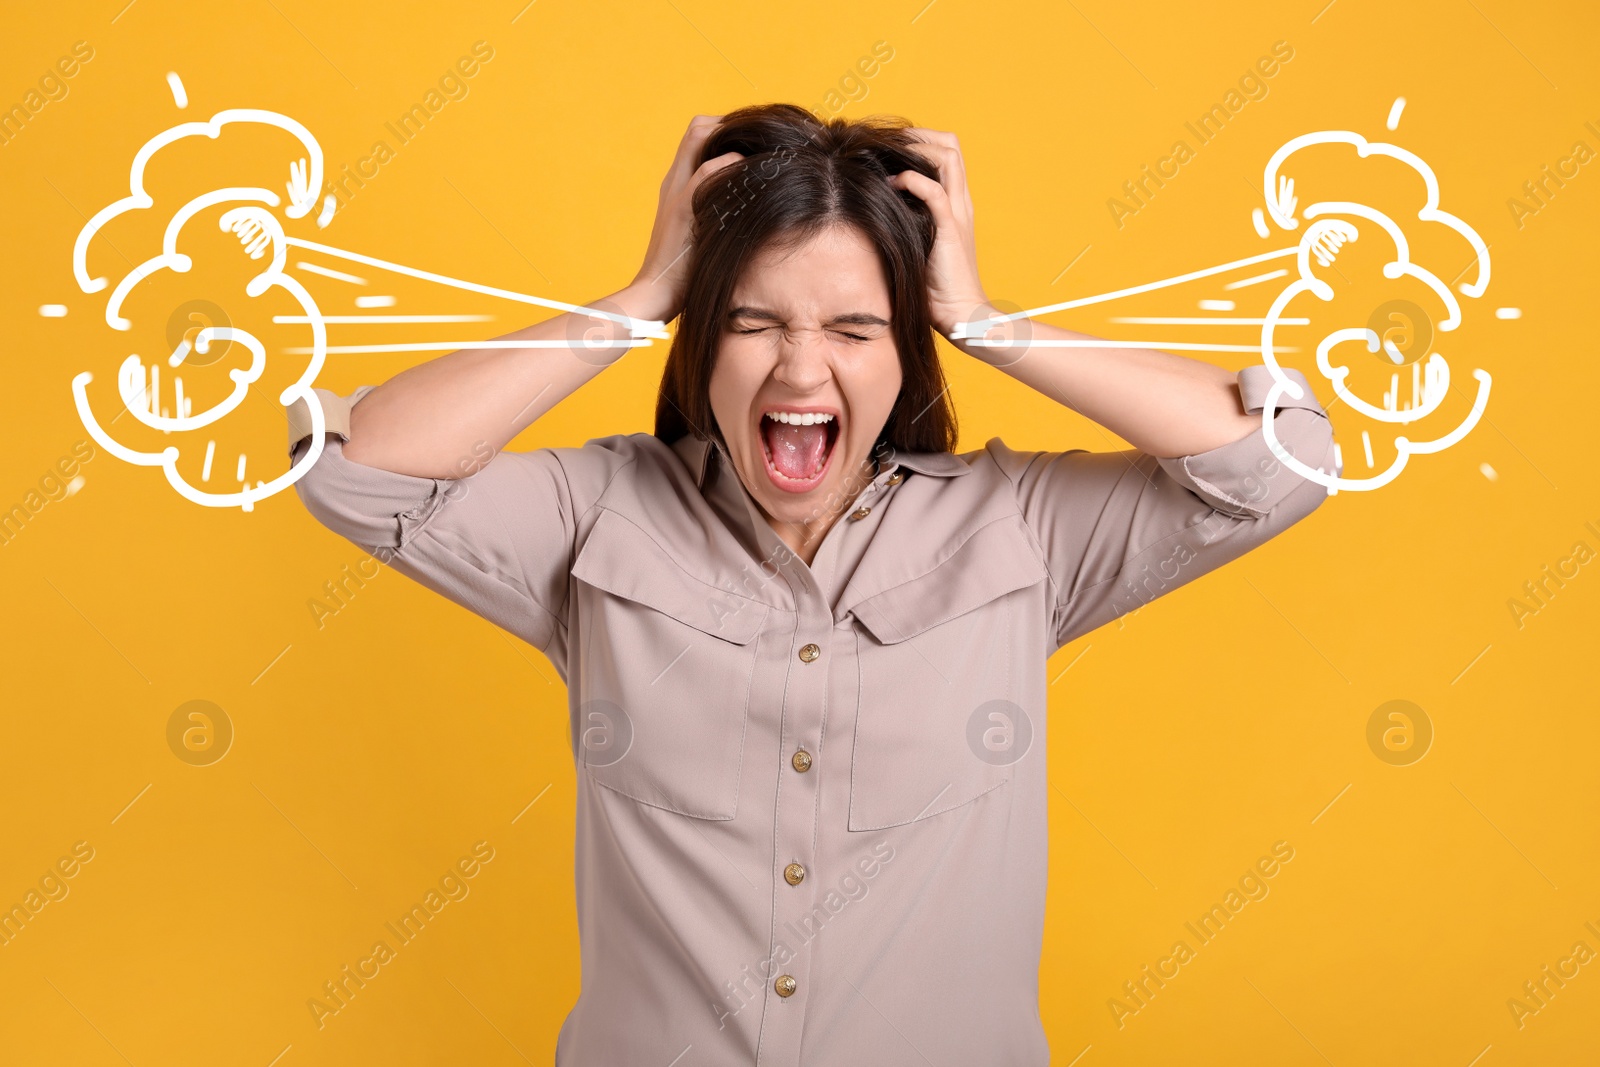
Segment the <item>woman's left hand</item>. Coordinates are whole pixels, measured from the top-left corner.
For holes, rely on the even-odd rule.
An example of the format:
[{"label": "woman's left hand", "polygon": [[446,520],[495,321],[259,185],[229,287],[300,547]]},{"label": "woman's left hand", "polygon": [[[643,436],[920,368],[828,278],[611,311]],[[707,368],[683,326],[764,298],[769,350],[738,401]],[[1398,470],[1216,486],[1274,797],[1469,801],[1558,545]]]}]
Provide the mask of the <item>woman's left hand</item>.
[{"label": "woman's left hand", "polygon": [[936,224],[936,238],[930,261],[928,279],[931,315],[936,328],[948,339],[958,324],[982,317],[978,310],[989,307],[979,276],[974,237],[974,213],[957,136],[952,133],[916,127],[909,131],[919,140],[914,149],[938,167],[938,182],[909,169],[889,177],[891,187],[912,193],[928,205]]}]

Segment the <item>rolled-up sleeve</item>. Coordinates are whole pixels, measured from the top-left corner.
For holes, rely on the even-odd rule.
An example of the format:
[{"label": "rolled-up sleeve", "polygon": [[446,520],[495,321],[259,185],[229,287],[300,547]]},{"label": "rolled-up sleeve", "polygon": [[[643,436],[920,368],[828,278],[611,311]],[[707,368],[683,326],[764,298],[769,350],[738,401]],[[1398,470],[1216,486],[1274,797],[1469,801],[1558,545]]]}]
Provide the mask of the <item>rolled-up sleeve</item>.
[{"label": "rolled-up sleeve", "polygon": [[[992,439],[986,449],[1014,485],[1023,518],[1043,549],[1053,585],[1056,648],[1242,555],[1309,515],[1327,498],[1328,488],[1299,474],[1275,456],[1260,426],[1244,437],[1202,453],[1172,458],[1152,457],[1138,450],[1106,452],[1017,452]],[[1303,393],[1298,399],[1284,393],[1275,400],[1274,433],[1281,446],[1301,464],[1335,473],[1336,455],[1329,421],[1302,372],[1285,370]],[[1256,364],[1235,375],[1244,412],[1260,415],[1273,386],[1271,370]]]},{"label": "rolled-up sleeve", "polygon": [[[457,479],[415,477],[357,463],[343,456],[343,444],[350,439],[350,410],[373,386],[364,386],[345,397],[318,388],[327,428],[323,453],[295,485],[307,510],[323,525],[371,553],[374,558],[500,626],[543,651],[564,672],[567,593],[579,519],[617,469],[629,462],[627,437],[610,438],[575,448],[502,451],[476,473]],[[309,414],[302,403],[290,409],[290,450],[296,462],[310,446]],[[463,472],[492,453],[485,444],[460,460]]]}]

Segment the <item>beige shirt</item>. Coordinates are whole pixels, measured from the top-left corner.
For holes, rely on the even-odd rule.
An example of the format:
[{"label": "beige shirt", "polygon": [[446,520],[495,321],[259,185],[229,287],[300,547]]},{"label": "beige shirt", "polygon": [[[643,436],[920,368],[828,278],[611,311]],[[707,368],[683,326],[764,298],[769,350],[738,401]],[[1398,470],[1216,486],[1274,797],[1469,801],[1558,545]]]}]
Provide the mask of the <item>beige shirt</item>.
[{"label": "beige shirt", "polygon": [[[1050,1055],[1036,1005],[1047,873],[1046,659],[1063,644],[1251,550],[1316,509],[1328,492],[1274,459],[1261,430],[1197,456],[1158,459],[1138,452],[1015,452],[996,438],[976,452],[892,454],[805,564],[776,538],[720,449],[690,437],[669,446],[645,433],[593,439],[581,447],[503,453],[478,474],[455,482],[388,473],[343,458],[349,409],[369,387],[345,400],[319,389],[334,435],[296,490],[315,518],[408,575],[544,650],[567,685],[577,779],[576,882],[583,989],[557,1040],[560,1067],[790,1065],[1045,1065]],[[1276,433],[1297,459],[1334,471],[1331,429],[1304,376],[1304,401],[1283,400]],[[1236,377],[1245,410],[1259,412],[1272,380],[1265,366],[1250,366]]]}]

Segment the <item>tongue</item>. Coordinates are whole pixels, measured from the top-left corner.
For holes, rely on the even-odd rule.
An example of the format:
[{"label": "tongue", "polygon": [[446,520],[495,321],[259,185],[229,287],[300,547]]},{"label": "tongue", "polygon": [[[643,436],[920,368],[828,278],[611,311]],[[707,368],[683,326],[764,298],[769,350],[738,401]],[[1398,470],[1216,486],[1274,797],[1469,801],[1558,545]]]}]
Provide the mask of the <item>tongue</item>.
[{"label": "tongue", "polygon": [[826,456],[827,444],[827,424],[795,425],[763,420],[774,467],[782,474],[792,479],[807,479],[821,468]]}]

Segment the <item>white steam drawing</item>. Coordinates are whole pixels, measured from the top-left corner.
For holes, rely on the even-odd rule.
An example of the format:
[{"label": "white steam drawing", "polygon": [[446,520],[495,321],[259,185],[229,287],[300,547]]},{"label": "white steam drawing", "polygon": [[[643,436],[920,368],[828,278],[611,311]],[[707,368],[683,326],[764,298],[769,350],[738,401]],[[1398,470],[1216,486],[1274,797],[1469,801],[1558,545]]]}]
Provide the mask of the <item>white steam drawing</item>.
[{"label": "white steam drawing", "polygon": [[[1446,335],[1462,323],[1462,304],[1439,276],[1414,260],[1406,227],[1443,227],[1473,253],[1476,277],[1458,288],[1467,299],[1482,298],[1490,278],[1489,248],[1473,228],[1441,208],[1437,176],[1423,160],[1404,149],[1341,130],[1295,136],[1275,152],[1263,171],[1264,206],[1251,213],[1255,232],[1263,238],[1300,231],[1297,243],[1164,279],[958,326],[952,336],[989,348],[1030,347],[1134,348],[1259,354],[1274,378],[1262,415],[1264,435],[1275,454],[1293,470],[1333,491],[1377,489],[1395,479],[1413,454],[1438,452],[1459,441],[1476,425],[1487,404],[1491,376],[1481,368],[1471,371],[1478,384],[1472,408],[1450,432],[1417,442],[1403,430],[1437,411],[1451,389],[1451,366],[1431,345],[1412,366],[1412,403],[1401,404],[1398,369],[1377,401],[1354,390],[1343,354],[1359,351],[1402,367],[1405,355],[1360,318],[1326,332],[1315,343],[1315,365],[1341,402],[1369,420],[1394,428],[1394,458],[1378,470],[1367,430],[1361,436],[1369,476],[1346,477],[1337,445],[1333,471],[1307,466],[1290,454],[1275,435],[1275,403],[1302,394],[1277,357],[1302,350],[1280,341],[1280,331],[1309,327],[1312,320],[1292,304],[1337,306],[1335,290],[1324,277],[1352,242],[1381,242],[1385,282],[1422,284],[1442,310],[1429,324]],[[311,216],[324,185],[323,151],[305,126],[283,115],[258,109],[230,109],[202,122],[184,122],[148,140],[133,157],[128,195],[97,212],[79,232],[73,250],[74,279],[86,295],[107,290],[109,279],[90,275],[89,255],[102,228],[121,216],[155,210],[156,200],[145,190],[145,170],[166,146],[192,139],[216,140],[227,126],[263,126],[292,136],[293,150],[273,163],[288,175],[282,191],[252,186],[219,187],[182,203],[165,223],[160,254],[138,264],[111,286],[103,310],[107,328],[125,334],[134,325],[122,311],[143,282],[165,271],[187,275],[196,264],[179,246],[186,226],[197,217],[222,207],[216,224],[238,240],[238,254],[262,267],[244,286],[248,303],[278,289],[298,305],[299,314],[271,315],[270,322],[308,327],[310,344],[277,349],[282,357],[305,357],[304,369],[275,399],[284,410],[304,401],[310,415],[311,445],[297,463],[269,480],[246,481],[247,456],[238,455],[235,492],[210,490],[215,440],[204,440],[204,463],[199,486],[178,470],[185,448],[175,443],[147,452],[117,441],[89,402],[90,371],[80,373],[71,381],[76,407],[88,432],[107,452],[135,465],[160,467],[174,490],[198,505],[247,509],[296,482],[322,453],[326,421],[313,386],[329,355],[417,352],[500,347],[630,348],[670,338],[664,323],[486,286],[293,236],[285,228]],[[631,336],[620,340],[479,341],[474,339],[329,345],[328,328],[482,322],[491,315],[324,314],[300,276],[365,287],[367,278],[328,266],[329,256],[352,270],[370,268],[461,291],[627,324]],[[173,349],[147,362],[135,353],[122,360],[114,380],[121,408],[147,429],[197,443],[234,415],[269,367],[266,347],[256,333],[231,323],[189,330]],[[990,339],[986,333],[1005,322],[1128,298],[1250,268],[1260,271],[1224,282],[1224,295],[1285,279],[1264,317],[1198,316],[1116,317],[1111,322],[1184,327],[1259,327],[1259,341]],[[1360,161],[1375,157],[1396,161],[1420,178],[1424,201],[1404,226],[1388,215],[1356,200],[1319,200],[1300,207],[1291,170],[1318,175],[1300,154],[1318,145],[1352,149]],[[198,414],[180,376],[187,359],[206,355],[214,344],[249,355],[248,364],[227,370],[232,390]],[[393,308],[396,297],[375,292],[353,300],[362,309]],[[1234,299],[1201,299],[1201,312],[1233,312]],[[330,193],[314,223],[326,228],[337,204]],[[180,79],[169,76],[176,105],[187,106]],[[44,305],[39,314],[57,319],[67,313],[65,305]],[[170,415],[163,401],[163,362],[173,400]],[[1386,125],[1394,130],[1404,103],[1397,100]],[[1516,318],[1516,309],[1497,309],[1496,318]],[[300,250],[290,273],[288,248]]]},{"label": "white steam drawing", "polygon": [[[206,121],[181,123],[148,140],[133,157],[128,195],[99,211],[81,228],[73,248],[73,270],[78,286],[86,295],[105,291],[109,279],[91,276],[87,261],[96,237],[107,224],[129,213],[153,210],[156,202],[145,187],[145,172],[159,151],[177,142],[199,138],[214,140],[230,125],[271,127],[291,135],[299,144],[287,161],[284,195],[268,188],[244,186],[217,188],[190,200],[175,211],[164,228],[161,253],[135,266],[110,288],[103,317],[110,330],[126,333],[134,326],[122,311],[141,283],[163,271],[188,274],[195,261],[178,247],[186,225],[206,210],[228,205],[217,224],[238,238],[242,255],[263,265],[244,287],[251,301],[277,288],[290,296],[303,314],[273,316],[271,322],[308,326],[311,344],[282,350],[287,355],[309,357],[297,379],[275,397],[284,410],[303,400],[310,414],[311,444],[299,461],[271,480],[246,482],[246,456],[237,458],[238,491],[218,492],[190,482],[177,466],[184,450],[176,443],[148,452],[121,444],[110,432],[111,420],[98,418],[88,398],[89,370],[74,376],[72,386],[77,411],[91,437],[108,452],[133,465],[161,467],[171,487],[188,500],[204,506],[253,508],[253,504],[292,485],[318,460],[324,446],[325,417],[313,387],[329,352],[452,350],[471,347],[533,347],[534,342],[461,340],[441,343],[328,347],[327,323],[480,322],[487,316],[325,316],[309,291],[286,267],[288,248],[292,246],[462,290],[623,323],[630,327],[630,339],[598,342],[589,338],[538,343],[539,347],[638,347],[666,337],[663,323],[475,284],[287,235],[284,223],[309,217],[323,187],[323,154],[317,141],[301,123],[278,113],[255,109],[229,109]],[[145,427],[167,434],[188,434],[215,427],[236,412],[268,366],[267,349],[259,337],[238,325],[210,325],[189,331],[173,351],[147,361],[130,353],[118,368],[116,383],[123,410]],[[196,414],[179,375],[190,355],[205,355],[216,342],[237,344],[250,355],[249,365],[227,371],[234,388],[221,400]],[[343,281],[365,282],[354,275],[299,261],[294,269]],[[162,402],[162,363],[170,373],[172,394],[171,414]],[[337,202],[330,193],[315,222],[327,226]],[[205,441],[203,483],[211,478],[214,441]],[[358,298],[360,307],[393,305],[394,297]],[[179,107],[188,103],[174,74],[169,80]]]},{"label": "white steam drawing", "polygon": [[[1491,381],[1487,370],[1472,371],[1479,384],[1471,411],[1451,431],[1427,441],[1413,441],[1401,432],[1394,437],[1395,456],[1387,468],[1367,478],[1350,478],[1309,467],[1288,453],[1277,439],[1273,423],[1274,404],[1283,393],[1299,399],[1302,389],[1284,373],[1274,354],[1274,333],[1287,307],[1300,294],[1309,293],[1325,303],[1336,300],[1331,284],[1319,277],[1312,265],[1331,267],[1344,243],[1357,240],[1365,233],[1393,243],[1393,257],[1381,267],[1385,279],[1415,278],[1434,292],[1446,311],[1436,324],[1440,332],[1455,331],[1462,322],[1461,304],[1441,278],[1412,260],[1407,235],[1393,219],[1372,207],[1350,201],[1317,201],[1300,211],[1308,224],[1295,253],[1298,277],[1277,295],[1261,327],[1261,353],[1275,380],[1262,411],[1265,436],[1274,453],[1296,472],[1333,489],[1372,490],[1391,482],[1404,468],[1411,455],[1439,452],[1460,440],[1476,425],[1487,404]],[[1374,156],[1392,158],[1411,168],[1422,179],[1427,197],[1414,216],[1422,224],[1444,226],[1461,237],[1475,254],[1476,278],[1459,286],[1461,294],[1474,300],[1483,296],[1490,279],[1489,250],[1479,234],[1457,217],[1440,209],[1439,185],[1432,169],[1414,153],[1387,143],[1370,142],[1358,134],[1344,131],[1325,131],[1296,137],[1278,149],[1266,166],[1262,182],[1271,222],[1286,231],[1299,228],[1293,179],[1281,172],[1296,153],[1313,145],[1340,144],[1351,145],[1362,160]],[[1342,401],[1371,419],[1401,427],[1434,413],[1450,391],[1450,366],[1439,352],[1428,353],[1426,364],[1413,364],[1413,377],[1422,379],[1413,405],[1401,405],[1397,372],[1382,405],[1371,403],[1347,387],[1350,367],[1335,362],[1330,353],[1338,346],[1359,343],[1371,354],[1383,350],[1397,366],[1405,362],[1402,353],[1368,326],[1334,329],[1317,342],[1317,366]],[[1399,106],[1391,111],[1391,120],[1398,120]]]},{"label": "white steam drawing", "polygon": [[[272,189],[230,186],[195,197],[176,211],[164,229],[161,254],[137,265],[116,283],[107,300],[103,317],[110,329],[127,332],[133,324],[120,313],[134,287],[159,271],[190,272],[194,261],[176,248],[183,226],[205,208],[226,203],[241,204],[223,214],[223,225],[249,240],[248,254],[259,259],[272,250],[268,267],[249,281],[245,292],[253,299],[275,286],[288,292],[304,310],[312,332],[314,352],[300,378],[280,394],[277,401],[285,407],[303,398],[310,409],[313,433],[311,448],[300,463],[272,480],[227,493],[211,492],[191,484],[177,468],[182,449],[172,444],[156,452],[137,451],[115,440],[93,412],[87,394],[91,372],[78,373],[72,383],[77,410],[88,432],[107,452],[135,465],[161,467],[173,488],[188,500],[207,506],[245,507],[292,484],[320,455],[326,422],[311,385],[323,364],[326,334],[317,305],[299,281],[283,272],[285,250],[281,224],[269,209],[281,206],[289,219],[304,218],[315,204],[323,169],[321,148],[303,125],[284,116],[251,108],[219,112],[208,121],[183,123],[147,141],[134,156],[129,179],[129,195],[97,212],[78,233],[73,252],[74,277],[86,295],[105,290],[107,278],[90,276],[87,264],[90,245],[104,226],[125,213],[153,209],[155,202],[143,186],[146,169],[161,148],[189,137],[217,138],[225,125],[253,122],[279,128],[296,138],[305,154],[286,184],[287,201]],[[163,431],[189,431],[214,424],[237,408],[266,367],[266,353],[262,342],[246,330],[229,327],[203,329],[194,336],[193,350],[204,355],[215,340],[238,341],[252,354],[250,367],[228,371],[235,384],[229,396],[211,408],[191,416],[178,391],[174,416],[166,416],[159,403],[160,358],[147,367],[137,354],[129,355],[118,370],[118,391],[127,410],[146,426]],[[164,361],[176,372],[192,349],[186,338]]]},{"label": "white steam drawing", "polygon": [[[1456,330],[1462,322],[1462,304],[1439,277],[1412,259],[1412,243],[1399,223],[1375,208],[1350,200],[1321,200],[1299,208],[1293,178],[1286,172],[1298,153],[1317,145],[1348,145],[1362,159],[1381,156],[1406,165],[1420,180],[1426,196],[1414,216],[1416,224],[1443,227],[1459,237],[1473,256],[1477,277],[1458,286],[1463,297],[1482,298],[1491,276],[1488,248],[1481,236],[1461,219],[1441,209],[1438,181],[1432,169],[1411,151],[1345,131],[1322,131],[1293,138],[1276,151],[1263,170],[1265,209],[1255,208],[1252,221],[1259,237],[1271,238],[1274,224],[1281,232],[1304,228],[1296,245],[1135,286],[959,325],[954,335],[984,348],[1032,347],[1133,348],[1259,353],[1274,379],[1262,412],[1264,436],[1275,455],[1302,476],[1334,491],[1378,489],[1398,476],[1411,455],[1438,452],[1461,440],[1476,424],[1487,406],[1491,378],[1483,368],[1471,371],[1478,384],[1471,410],[1451,431],[1424,441],[1414,441],[1398,429],[1435,413],[1451,389],[1451,368],[1439,351],[1426,352],[1426,361],[1413,364],[1413,402],[1402,404],[1398,371],[1378,404],[1349,388],[1350,368],[1334,358],[1337,347],[1359,345],[1368,354],[1380,353],[1398,367],[1405,355],[1367,324],[1329,330],[1316,344],[1316,366],[1341,402],[1372,420],[1395,426],[1394,459],[1384,468],[1366,477],[1345,477],[1341,458],[1333,471],[1308,466],[1289,453],[1275,434],[1275,405],[1284,394],[1299,400],[1303,389],[1287,375],[1277,356],[1300,349],[1279,343],[1279,327],[1309,325],[1309,317],[1288,318],[1291,304],[1305,293],[1323,303],[1335,303],[1335,290],[1317,272],[1332,267],[1346,245],[1361,239],[1386,241],[1391,251],[1381,269],[1385,280],[1415,279],[1433,293],[1444,312],[1429,319],[1441,334]],[[1231,291],[1288,278],[1263,318],[1185,317],[1112,318],[1112,322],[1179,326],[1260,326],[1260,340],[1256,345],[1151,341],[991,339],[984,336],[1002,323],[1122,299],[1282,259],[1295,265],[1231,281],[1222,287]],[[1201,311],[1232,311],[1233,300],[1200,300]],[[1371,437],[1363,430],[1362,441],[1368,468],[1373,468]],[[1390,110],[1389,129],[1396,127],[1404,100]],[[1496,318],[1517,318],[1516,309],[1497,309]]]}]

